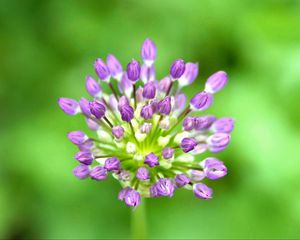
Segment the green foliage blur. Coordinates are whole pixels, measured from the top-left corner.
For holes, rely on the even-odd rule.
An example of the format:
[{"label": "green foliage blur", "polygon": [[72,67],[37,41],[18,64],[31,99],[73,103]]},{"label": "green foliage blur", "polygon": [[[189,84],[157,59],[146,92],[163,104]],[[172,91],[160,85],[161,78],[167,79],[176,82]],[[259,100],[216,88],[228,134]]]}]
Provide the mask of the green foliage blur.
[{"label": "green foliage blur", "polygon": [[0,0],[0,97],[1,101],[0,140],[0,238],[8,239],[57,238],[130,238],[130,209],[117,199],[117,194],[120,189],[118,182],[112,179],[102,182],[76,180],[71,173],[77,162],[72,158],[77,149],[65,138],[68,131],[87,128],[82,118],[66,116],[58,107],[57,100],[60,96],[75,98],[88,97],[84,85],[86,74],[94,75],[93,62],[98,57],[105,58],[107,54],[114,53],[124,65],[134,57],[139,59],[140,46],[146,37],[153,39],[158,46],[157,75],[159,80],[166,75],[172,61],[179,57],[189,61],[199,62],[200,76],[192,87],[185,88],[185,92],[190,96],[203,88],[206,77],[218,70],[226,70],[231,78],[226,88],[216,95],[214,105],[208,112],[219,116],[233,116],[236,121],[236,127],[232,135],[232,143],[227,150],[218,155],[228,166],[229,174],[221,180],[208,182],[214,190],[214,198],[210,201],[197,200],[190,191],[178,190],[173,198],[150,199],[146,201],[148,232],[149,238],[198,238],[300,238],[300,106],[300,1],[218,0],[120,0],[100,1],[68,0]]}]

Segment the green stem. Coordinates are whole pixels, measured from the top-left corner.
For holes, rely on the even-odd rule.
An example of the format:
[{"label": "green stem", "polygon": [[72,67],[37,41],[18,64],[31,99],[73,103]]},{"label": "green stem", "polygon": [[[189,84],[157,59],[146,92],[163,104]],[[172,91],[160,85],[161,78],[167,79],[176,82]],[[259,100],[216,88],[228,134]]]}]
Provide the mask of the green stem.
[{"label": "green stem", "polygon": [[146,218],[146,199],[144,198],[142,203],[136,208],[138,209],[133,210],[131,216],[131,227],[132,239],[147,239],[147,234],[146,225],[147,227]]}]

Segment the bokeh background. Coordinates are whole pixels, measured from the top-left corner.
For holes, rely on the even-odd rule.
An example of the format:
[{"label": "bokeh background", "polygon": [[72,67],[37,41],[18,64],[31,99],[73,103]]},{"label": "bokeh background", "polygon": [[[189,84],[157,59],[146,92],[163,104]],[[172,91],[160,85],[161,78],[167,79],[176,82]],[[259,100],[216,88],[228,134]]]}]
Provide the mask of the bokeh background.
[{"label": "bokeh background", "polygon": [[96,57],[105,57],[109,53],[114,53],[124,65],[134,57],[139,59],[140,46],[146,37],[152,38],[158,46],[157,75],[159,79],[166,75],[172,61],[178,57],[199,62],[200,76],[193,86],[184,90],[189,96],[202,89],[206,78],[214,72],[221,69],[227,71],[231,80],[224,90],[216,95],[215,104],[208,112],[219,116],[232,116],[237,120],[230,147],[218,156],[230,167],[228,176],[210,184],[215,190],[213,201],[202,201],[195,198],[192,193],[184,190],[178,191],[172,199],[151,199],[147,201],[147,211],[148,237],[156,238],[300,238],[300,105],[300,1],[204,0],[165,0],[139,1],[121,0],[99,1],[51,0],[47,1],[33,0],[0,0],[0,96],[1,100],[0,139],[0,238],[10,239],[35,238],[130,238],[130,209],[117,200],[118,183],[112,179],[100,183],[93,181],[79,181],[70,174],[76,163],[73,156],[77,149],[66,139],[66,132],[86,128],[83,118],[66,116],[57,106],[57,99],[61,96],[76,98],[87,95],[84,88],[85,75],[94,74],[93,63]]}]

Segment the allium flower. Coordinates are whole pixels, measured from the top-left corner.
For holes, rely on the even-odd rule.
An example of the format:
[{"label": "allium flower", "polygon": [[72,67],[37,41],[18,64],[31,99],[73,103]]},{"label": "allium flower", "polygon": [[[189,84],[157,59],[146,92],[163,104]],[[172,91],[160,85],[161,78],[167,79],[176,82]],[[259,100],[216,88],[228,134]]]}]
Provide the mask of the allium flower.
[{"label": "allium flower", "polygon": [[[89,136],[85,133],[80,131],[74,131],[67,134],[70,140],[79,149],[74,158],[79,162],[73,171],[74,176],[81,180],[89,178],[98,181],[105,180],[111,175],[120,182],[122,188],[117,197],[128,206],[137,207],[141,201],[141,197],[172,197],[175,192],[181,188],[191,189],[197,198],[206,199],[212,198],[213,190],[201,182],[205,179],[215,180],[225,176],[227,172],[227,168],[223,162],[215,158],[207,158],[203,160],[200,155],[206,151],[215,153],[223,150],[230,144],[230,135],[234,127],[234,120],[228,117],[219,119],[211,115],[196,116],[210,107],[213,101],[213,94],[221,90],[228,82],[227,74],[221,70],[208,78],[204,90],[199,89],[197,94],[186,105],[187,99],[185,94],[181,91],[182,87],[189,85],[198,77],[198,63],[186,63],[180,58],[171,64],[169,73],[159,82],[155,77],[155,64],[157,53],[156,46],[149,38],[142,45],[141,54],[142,66],[137,60],[132,60],[127,66],[125,70],[117,59],[112,55],[108,55],[106,63],[99,58],[94,65],[96,73],[102,81],[98,82],[91,76],[86,77],[85,85],[91,99],[82,98],[78,101],[67,98],[60,98],[58,102],[60,107],[66,114],[71,115],[81,114],[92,131],[93,136]],[[102,87],[107,84],[110,92],[104,92]]]}]

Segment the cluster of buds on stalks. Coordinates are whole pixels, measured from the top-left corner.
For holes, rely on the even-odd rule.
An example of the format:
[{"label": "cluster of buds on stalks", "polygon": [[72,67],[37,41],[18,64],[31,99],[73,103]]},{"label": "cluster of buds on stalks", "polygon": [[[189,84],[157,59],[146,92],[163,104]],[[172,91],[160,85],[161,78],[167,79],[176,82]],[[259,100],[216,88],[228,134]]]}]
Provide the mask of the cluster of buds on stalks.
[{"label": "cluster of buds on stalks", "polygon": [[[204,91],[197,93],[188,103],[182,89],[186,86],[191,85],[198,76],[198,64],[178,59],[174,61],[167,76],[158,81],[155,75],[155,62],[157,55],[156,45],[149,39],[145,39],[141,49],[142,65],[136,60],[129,62],[125,71],[115,56],[109,54],[106,61],[99,59],[95,60],[94,68],[99,80],[95,80],[92,76],[86,76],[86,90],[93,99],[82,98],[78,101],[67,98],[60,98],[58,102],[61,109],[67,114],[72,115],[81,114],[86,120],[88,126],[94,133],[94,137],[90,137],[81,131],[68,132],[68,137],[72,143],[78,146],[79,152],[74,155],[79,164],[72,172],[79,179],[90,178],[97,181],[105,180],[110,174],[121,183],[122,188],[118,196],[119,200],[123,201],[129,206],[139,206],[142,197],[172,197],[176,189],[183,188],[192,190],[195,196],[202,199],[211,199],[213,193],[212,189],[202,182],[205,178],[213,180],[219,179],[227,174],[227,169],[223,162],[215,158],[200,159],[203,152],[208,151],[215,153],[224,150],[230,142],[230,134],[234,127],[234,119],[226,117],[218,119],[212,115],[192,116],[193,114],[205,111],[213,102],[213,95],[223,88],[226,84],[228,79],[227,74],[223,71],[216,72],[207,79]],[[106,84],[109,88],[111,93],[106,93],[101,89]]]}]

